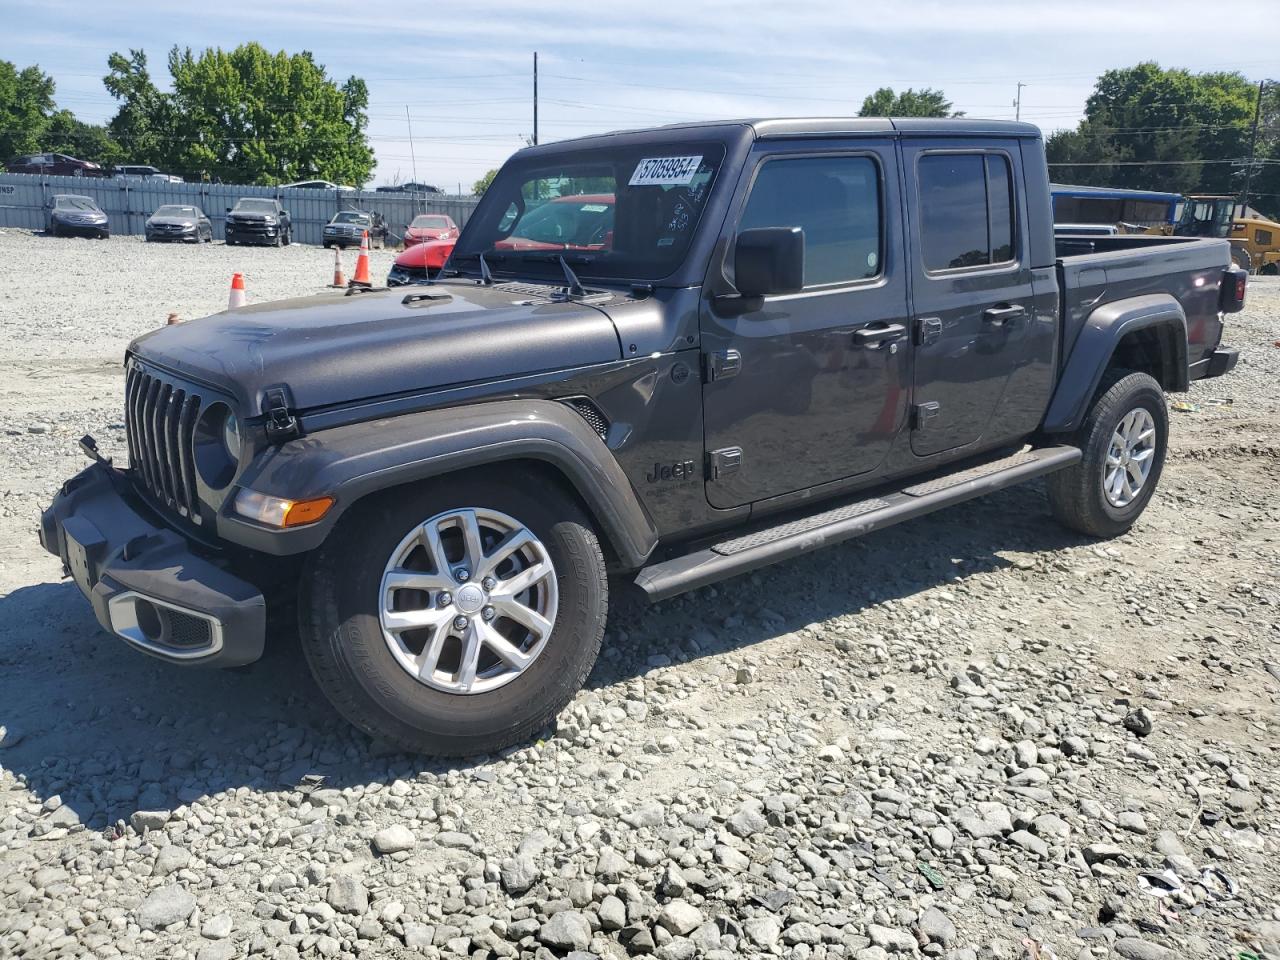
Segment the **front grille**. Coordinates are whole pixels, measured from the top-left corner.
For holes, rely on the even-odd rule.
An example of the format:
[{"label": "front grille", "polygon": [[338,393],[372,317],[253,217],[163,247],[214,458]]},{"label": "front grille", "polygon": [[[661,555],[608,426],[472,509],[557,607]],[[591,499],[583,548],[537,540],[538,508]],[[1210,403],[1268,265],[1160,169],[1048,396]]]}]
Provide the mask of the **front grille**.
[{"label": "front grille", "polygon": [[136,363],[130,363],[126,381],[126,428],[130,462],[139,483],[161,504],[196,522],[200,522],[197,487],[193,455],[195,430],[203,399],[188,386],[172,382],[151,373]]}]

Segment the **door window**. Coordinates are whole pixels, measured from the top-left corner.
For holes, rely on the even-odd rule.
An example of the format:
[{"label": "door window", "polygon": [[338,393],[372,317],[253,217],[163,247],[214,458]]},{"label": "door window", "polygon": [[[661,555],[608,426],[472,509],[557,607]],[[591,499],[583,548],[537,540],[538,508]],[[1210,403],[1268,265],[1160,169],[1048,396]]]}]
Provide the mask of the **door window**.
[{"label": "door window", "polygon": [[1006,158],[998,154],[930,154],[921,158],[918,165],[919,203],[921,214],[921,238],[925,268],[929,272],[1006,263],[1014,259],[1014,212],[1010,166]]},{"label": "door window", "polygon": [[872,279],[880,275],[883,261],[879,172],[875,161],[869,157],[832,156],[768,160],[759,170],[740,223],[741,230],[765,227],[802,227],[805,240],[805,289]]}]

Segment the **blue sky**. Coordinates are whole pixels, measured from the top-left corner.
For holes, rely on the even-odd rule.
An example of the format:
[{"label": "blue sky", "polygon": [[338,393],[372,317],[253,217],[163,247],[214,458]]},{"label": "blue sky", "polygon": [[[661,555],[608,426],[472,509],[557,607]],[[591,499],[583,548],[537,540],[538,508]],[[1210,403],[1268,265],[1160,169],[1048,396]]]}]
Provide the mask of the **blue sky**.
[{"label": "blue sky", "polygon": [[[1278,0],[1235,0],[1225,7],[1200,0],[984,0],[916,0],[910,3],[653,0],[641,4],[556,0],[456,4],[432,0],[375,4],[321,0],[224,0],[209,5],[157,0],[124,3],[10,0],[2,56],[22,66],[36,62],[56,79],[58,104],[93,122],[110,118],[115,104],[100,84],[109,52],[143,47],[162,86],[169,47],[230,47],[254,39],[270,49],[311,50],[333,77],[364,76],[370,88],[370,135],[378,157],[374,183],[413,178],[416,157],[417,178],[453,190],[498,165],[532,133],[531,54],[540,52],[540,137],[543,142],[599,131],[706,118],[853,114],[866,94],[881,85],[938,87],[972,117],[1012,118],[1016,82],[1024,81],[1022,116],[1049,131],[1076,123],[1098,72],[1148,59],[1198,70],[1235,69],[1254,79],[1280,79]],[[411,151],[405,113],[408,106],[415,137]]]}]

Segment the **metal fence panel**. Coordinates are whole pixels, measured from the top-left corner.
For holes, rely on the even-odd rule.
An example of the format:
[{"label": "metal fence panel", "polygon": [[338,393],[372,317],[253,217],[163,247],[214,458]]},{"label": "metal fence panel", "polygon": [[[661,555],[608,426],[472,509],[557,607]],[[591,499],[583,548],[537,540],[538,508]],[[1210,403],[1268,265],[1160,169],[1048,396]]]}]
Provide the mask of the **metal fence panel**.
[{"label": "metal fence panel", "polygon": [[448,214],[460,227],[466,223],[479,199],[474,197],[367,191],[338,191],[213,183],[172,183],[156,180],[129,180],[0,173],[0,227],[40,230],[45,226],[44,201],[56,194],[77,194],[90,197],[107,213],[112,234],[142,235],[146,219],[163,204],[189,204],[201,207],[213,225],[214,239],[223,240],[226,214],[241,197],[278,198],[291,215],[294,242],[320,245],[323,227],[338,210],[357,209],[382,213],[397,243],[412,218],[421,213]]}]

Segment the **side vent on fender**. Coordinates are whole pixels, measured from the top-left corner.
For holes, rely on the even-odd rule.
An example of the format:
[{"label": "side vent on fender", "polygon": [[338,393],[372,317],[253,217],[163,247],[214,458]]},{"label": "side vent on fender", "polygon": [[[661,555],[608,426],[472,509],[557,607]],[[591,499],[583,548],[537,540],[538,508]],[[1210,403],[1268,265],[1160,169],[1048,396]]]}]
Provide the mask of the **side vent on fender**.
[{"label": "side vent on fender", "polygon": [[606,438],[610,424],[608,420],[592,400],[585,397],[572,397],[563,399],[564,403],[576,411],[602,440]]}]

